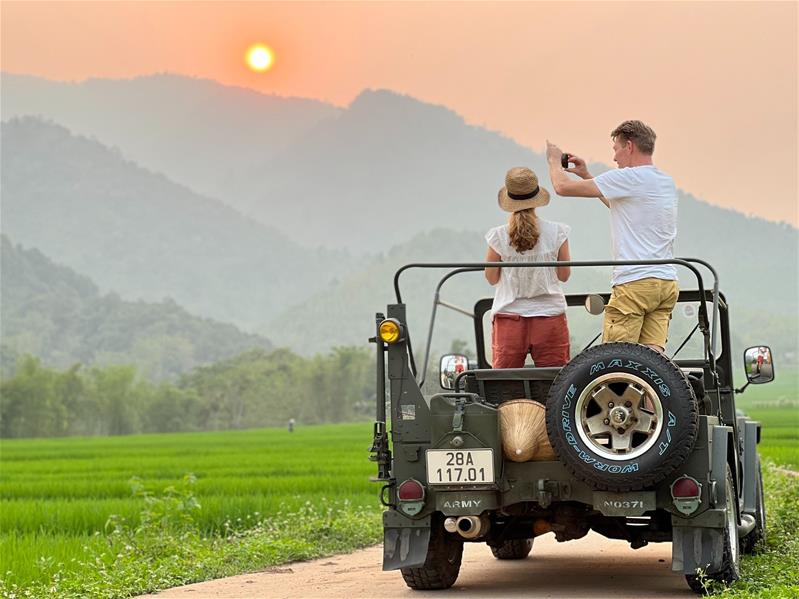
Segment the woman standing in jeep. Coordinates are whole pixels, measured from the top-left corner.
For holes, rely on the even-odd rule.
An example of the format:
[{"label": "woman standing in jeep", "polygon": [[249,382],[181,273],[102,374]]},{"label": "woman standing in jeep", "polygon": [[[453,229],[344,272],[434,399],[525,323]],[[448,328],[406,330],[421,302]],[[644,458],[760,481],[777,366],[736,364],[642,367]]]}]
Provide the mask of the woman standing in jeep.
[{"label": "woman standing in jeep", "polygon": [[[537,367],[565,365],[570,359],[569,334],[565,312],[566,302],[560,283],[567,281],[570,275],[570,267],[544,268],[485,268],[485,277],[496,289],[492,308],[493,328],[493,368],[518,368],[523,366],[528,352]],[[537,177],[533,171],[525,167],[514,167],[507,172],[504,185],[499,192],[498,201],[500,208],[511,213],[508,224],[493,228],[485,235],[488,246],[486,262],[536,262],[569,261],[568,234],[571,228],[564,224],[540,219],[535,215],[535,208],[549,204],[549,193],[539,186]]]}]

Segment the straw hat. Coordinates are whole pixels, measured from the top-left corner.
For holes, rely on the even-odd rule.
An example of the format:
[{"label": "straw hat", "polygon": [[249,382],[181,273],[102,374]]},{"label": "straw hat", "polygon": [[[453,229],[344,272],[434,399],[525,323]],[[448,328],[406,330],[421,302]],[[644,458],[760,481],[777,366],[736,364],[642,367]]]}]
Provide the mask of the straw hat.
[{"label": "straw hat", "polygon": [[514,167],[507,172],[505,179],[505,186],[499,190],[498,201],[499,207],[508,212],[514,212],[547,205],[549,201],[549,192],[540,186],[536,174],[530,169],[526,167]]},{"label": "straw hat", "polygon": [[516,462],[555,460],[555,455],[547,434],[545,419],[545,407],[540,403],[525,399],[517,399],[502,403],[499,408],[500,425],[503,453],[507,459]]}]

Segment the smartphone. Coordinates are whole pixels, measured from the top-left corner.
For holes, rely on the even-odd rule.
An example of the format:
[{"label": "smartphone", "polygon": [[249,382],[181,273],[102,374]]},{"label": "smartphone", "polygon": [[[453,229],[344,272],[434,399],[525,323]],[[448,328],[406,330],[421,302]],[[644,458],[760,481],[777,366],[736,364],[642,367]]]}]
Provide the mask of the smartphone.
[{"label": "smartphone", "polygon": [[564,169],[570,168],[569,167],[569,155],[565,153],[562,153],[561,160],[561,164]]}]

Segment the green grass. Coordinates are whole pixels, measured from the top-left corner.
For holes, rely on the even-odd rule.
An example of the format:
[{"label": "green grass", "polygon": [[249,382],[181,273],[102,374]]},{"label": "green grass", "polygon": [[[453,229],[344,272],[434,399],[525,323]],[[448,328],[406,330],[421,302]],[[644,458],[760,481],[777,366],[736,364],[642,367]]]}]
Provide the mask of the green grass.
[{"label": "green grass", "polygon": [[[122,437],[0,441],[0,597],[23,596],[26,590],[37,596],[84,597],[88,596],[121,597],[351,549],[380,541],[381,530],[377,486],[367,482],[375,467],[365,459],[372,428],[370,423],[300,428],[293,433],[278,429]],[[797,468],[797,412],[795,400],[766,393],[768,386],[757,388],[751,396],[750,387],[739,405],[764,423],[760,454],[771,461],[766,473],[770,537],[761,554],[744,560],[744,578],[724,595],[739,598],[799,596],[796,564],[799,558],[799,482],[776,471],[774,463]],[[138,477],[137,492],[132,494],[131,477]],[[187,471],[196,474],[196,482],[184,480]]]},{"label": "green grass", "polygon": [[[295,527],[289,515],[299,513],[313,525],[345,526],[341,537],[317,544],[310,529],[305,538],[296,535],[287,546],[284,533],[271,535],[271,550],[261,549],[245,560],[250,568],[360,546],[380,540],[378,488],[367,480],[375,468],[366,460],[372,425],[358,424],[298,428],[294,433],[278,429],[104,438],[10,440],[0,441],[0,571],[5,584],[26,588],[50,582],[55,574],[63,580],[86,569],[86,560],[113,545],[109,517],[132,535],[142,523],[142,513],[152,509],[147,498],[163,496],[169,487],[180,488],[185,473],[192,472],[197,480],[185,493],[195,497],[200,507],[192,513],[192,529],[199,540],[196,549],[201,552],[226,554],[230,551],[211,550],[214,544],[246,530],[257,530],[279,522],[286,533]],[[213,565],[209,556],[205,570],[224,574],[238,571],[223,564]],[[130,478],[138,477],[150,495],[132,495]],[[135,586],[140,593],[148,589],[149,583]],[[168,583],[180,584],[184,579],[169,578]],[[253,535],[248,543],[258,544]]]},{"label": "green grass", "polygon": [[738,395],[736,405],[751,417],[760,421],[763,426],[759,451],[763,457],[772,459],[775,463],[794,470],[799,470],[799,372],[795,369],[776,370],[775,380],[771,383],[759,385],[749,385],[743,394]]},{"label": "green grass", "polygon": [[767,526],[767,541],[758,547],[755,554],[743,557],[741,565],[741,578],[730,588],[714,588],[719,599],[796,599],[799,595],[799,479],[787,475],[776,470],[773,463],[768,463],[764,471],[764,483],[766,491]]}]

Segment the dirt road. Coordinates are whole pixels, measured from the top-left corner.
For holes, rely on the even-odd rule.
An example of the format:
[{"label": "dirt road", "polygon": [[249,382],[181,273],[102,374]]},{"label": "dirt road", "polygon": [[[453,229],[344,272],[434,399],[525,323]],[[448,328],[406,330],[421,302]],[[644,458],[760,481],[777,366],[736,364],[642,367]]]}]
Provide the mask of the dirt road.
[{"label": "dirt road", "polygon": [[671,543],[652,544],[634,552],[626,542],[609,540],[590,532],[584,539],[558,544],[551,534],[537,538],[531,554],[525,561],[496,561],[485,544],[466,544],[460,577],[453,588],[446,591],[417,592],[406,587],[399,572],[381,571],[382,546],[308,562],[289,564],[259,572],[175,588],[147,597],[193,599],[226,599],[267,598],[271,599],[320,598],[328,599],[456,597],[460,598],[497,597],[580,599],[599,598],[607,599],[681,597],[693,597],[681,575],[670,573]]}]

